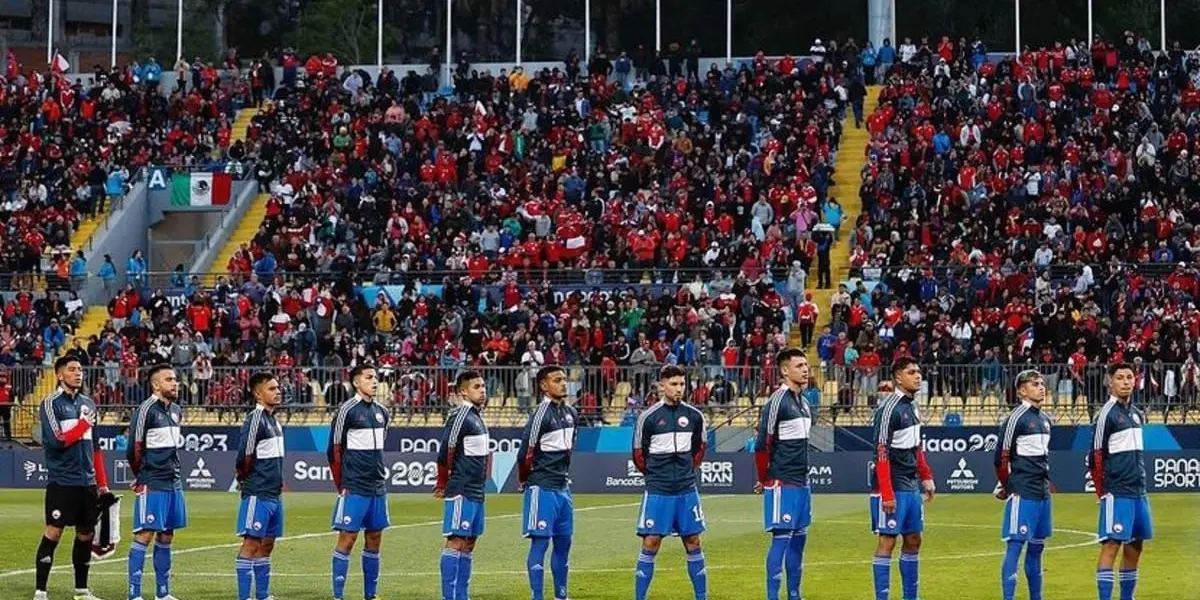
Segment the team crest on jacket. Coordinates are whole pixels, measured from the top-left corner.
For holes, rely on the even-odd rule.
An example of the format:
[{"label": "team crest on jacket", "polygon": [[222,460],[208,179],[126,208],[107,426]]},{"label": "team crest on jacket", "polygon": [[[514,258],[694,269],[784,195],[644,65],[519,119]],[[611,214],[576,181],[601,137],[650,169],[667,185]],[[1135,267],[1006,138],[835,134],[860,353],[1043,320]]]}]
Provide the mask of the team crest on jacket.
[{"label": "team crest on jacket", "polygon": [[568,426],[572,425],[573,424],[573,420],[572,416],[568,414],[568,415],[565,416],[565,421]]},{"label": "team crest on jacket", "polygon": [[171,417],[172,419],[175,423],[179,423],[180,419],[180,415],[176,413],[171,413]]},{"label": "team crest on jacket", "polygon": [[375,413],[375,418],[378,423],[383,423],[384,419],[382,414],[378,413]]},{"label": "team crest on jacket", "polygon": [[687,427],[689,422],[689,421],[686,416],[683,416],[679,417],[677,422],[680,427]]}]

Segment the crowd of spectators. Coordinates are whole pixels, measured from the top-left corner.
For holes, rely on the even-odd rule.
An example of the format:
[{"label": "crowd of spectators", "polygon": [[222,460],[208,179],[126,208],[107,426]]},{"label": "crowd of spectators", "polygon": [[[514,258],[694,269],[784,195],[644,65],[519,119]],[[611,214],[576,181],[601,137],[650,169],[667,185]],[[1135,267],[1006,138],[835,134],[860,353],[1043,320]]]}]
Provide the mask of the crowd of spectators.
[{"label": "crowd of spectators", "polygon": [[981,365],[985,368],[935,371],[933,388],[958,397],[999,389],[999,366],[1040,362],[1055,381],[1053,392],[1103,402],[1101,386],[1087,384],[1103,361],[1132,361],[1139,369],[1138,389],[1159,402],[1196,404],[1200,380],[1194,361],[1200,340],[1200,311],[1195,310],[1200,242],[1200,160],[1195,147],[1200,129],[1200,60],[1178,48],[1157,56],[1131,31],[1115,42],[1069,43],[1027,50],[1015,59],[988,62],[972,47],[943,38],[939,44],[905,45],[887,76],[878,107],[869,107],[866,125],[872,134],[861,194],[863,212],[849,233],[854,271],[867,282],[833,297],[834,325],[818,338],[818,355],[849,381],[873,392],[880,365],[906,354],[930,364]]}]

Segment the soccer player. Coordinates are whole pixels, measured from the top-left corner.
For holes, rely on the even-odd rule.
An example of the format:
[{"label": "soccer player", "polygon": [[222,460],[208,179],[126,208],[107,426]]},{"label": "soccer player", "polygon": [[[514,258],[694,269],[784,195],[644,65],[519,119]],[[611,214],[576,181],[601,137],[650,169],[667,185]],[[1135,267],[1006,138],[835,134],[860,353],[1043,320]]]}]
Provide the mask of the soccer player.
[{"label": "soccer player", "polygon": [[438,478],[434,493],[435,498],[444,498],[443,535],[446,539],[440,562],[443,600],[468,600],[473,551],[477,540],[484,532],[485,513],[484,502],[485,487],[490,471],[490,442],[488,429],[482,417],[481,410],[486,401],[486,388],[481,372],[467,370],[459,374],[456,381],[456,389],[465,402],[452,412],[444,425],[438,459]]},{"label": "soccer player", "polygon": [[768,600],[777,600],[786,569],[788,600],[801,599],[803,559],[807,538],[807,529],[811,523],[811,491],[808,486],[808,449],[812,418],[811,409],[801,393],[807,387],[810,374],[808,360],[802,350],[789,348],[778,353],[776,360],[784,383],[772,394],[760,413],[757,431],[755,457],[757,478],[754,491],[764,494],[764,529],[773,536],[766,560],[766,587]]},{"label": "soccer player", "polygon": [[1046,390],[1043,376],[1034,368],[1018,373],[1015,384],[1017,397],[1020,402],[1001,422],[994,462],[998,479],[996,497],[1007,502],[1002,524],[1002,539],[1008,544],[1001,574],[1003,600],[1013,600],[1017,584],[1017,566],[1023,546],[1027,544],[1025,568],[1030,600],[1042,600],[1042,556],[1046,539],[1052,535],[1052,524],[1049,449],[1051,421],[1040,409]]},{"label": "soccer player", "polygon": [[269,599],[270,559],[276,539],[283,535],[284,511],[281,496],[283,480],[284,439],[282,429],[273,412],[283,399],[278,381],[272,374],[260,372],[250,377],[249,386],[256,405],[245,418],[237,451],[236,476],[241,494],[241,501],[236,528],[243,541],[235,562],[239,600],[251,600],[251,580],[256,584],[256,599],[263,600]]},{"label": "soccer player", "polygon": [[93,443],[93,428],[97,418],[96,408],[92,400],[80,392],[83,381],[83,366],[76,358],[62,357],[56,360],[54,366],[59,387],[40,404],[41,429],[48,480],[45,496],[45,529],[35,557],[35,600],[47,600],[46,590],[56,548],[66,527],[75,527],[75,537],[71,554],[75,575],[75,600],[97,600],[88,589],[88,578],[91,555],[91,547],[100,510],[100,496],[109,494],[103,454]]},{"label": "soccer player", "polygon": [[567,599],[569,557],[573,532],[573,502],[569,487],[568,471],[576,438],[577,411],[566,403],[566,372],[559,366],[545,366],[538,370],[535,380],[543,399],[528,420],[522,436],[522,457],[518,464],[519,489],[524,492],[523,509],[524,537],[532,539],[527,561],[527,569],[533,600],[543,600],[545,553],[553,540],[551,563],[555,600]]},{"label": "soccer player", "polygon": [[177,403],[179,384],[175,371],[168,364],[157,364],[148,369],[148,378],[151,394],[132,414],[133,432],[127,454],[130,467],[135,475],[134,489],[136,493],[133,510],[134,533],[128,557],[128,599],[141,600],[143,569],[148,546],[154,541],[153,561],[157,600],[176,600],[170,593],[171,545],[175,531],[187,527],[187,514],[181,479],[179,450],[183,445],[183,438],[180,432],[181,410]]},{"label": "soccer player", "polygon": [[[1146,417],[1141,409],[1133,405],[1131,399],[1135,384],[1135,371],[1129,363],[1112,363],[1107,370],[1110,397],[1097,414],[1094,430],[1093,447],[1089,460],[1095,492],[1100,499],[1098,534],[1101,546],[1097,570],[1098,600],[1111,600],[1114,584],[1119,580],[1120,600],[1133,600],[1138,576],[1138,565],[1144,541],[1153,538],[1153,532],[1143,459],[1144,444],[1142,427]],[[1118,553],[1122,553],[1121,568],[1118,580],[1113,571]]]},{"label": "soccer player", "polygon": [[349,569],[349,555],[357,541],[358,533],[365,530],[365,540],[361,560],[364,583],[364,598],[371,600],[377,597],[380,568],[380,548],[383,530],[390,526],[386,489],[386,474],[383,451],[390,416],[388,411],[374,402],[378,384],[375,367],[361,364],[350,369],[350,378],[355,394],[340,405],[332,424],[327,455],[338,496],[332,516],[332,529],[339,532],[332,558],[332,587],[334,600],[342,600]]},{"label": "soccer player", "polygon": [[903,537],[900,560],[900,570],[904,600],[917,600],[919,584],[919,559],[924,523],[924,503],[932,502],[935,492],[933,476],[921,446],[921,421],[917,407],[913,403],[915,394],[919,391],[922,378],[920,366],[913,358],[903,357],[896,360],[892,366],[895,391],[879,405],[873,417],[877,451],[872,477],[870,504],[873,532],[877,534],[878,540],[873,562],[874,584],[877,600],[889,600],[891,558],[899,535]]},{"label": "soccer player", "polygon": [[645,490],[636,528],[637,535],[642,537],[642,545],[635,568],[635,600],[644,600],[653,578],[655,560],[664,536],[676,534],[681,537],[687,556],[687,568],[696,600],[707,600],[707,574],[700,536],[705,530],[704,518],[696,483],[696,467],[702,463],[707,441],[706,424],[702,413],[693,406],[683,401],[686,387],[685,371],[677,365],[667,365],[660,370],[658,386],[660,401],[644,409],[637,421],[633,442],[633,460],[637,468],[645,477]]}]

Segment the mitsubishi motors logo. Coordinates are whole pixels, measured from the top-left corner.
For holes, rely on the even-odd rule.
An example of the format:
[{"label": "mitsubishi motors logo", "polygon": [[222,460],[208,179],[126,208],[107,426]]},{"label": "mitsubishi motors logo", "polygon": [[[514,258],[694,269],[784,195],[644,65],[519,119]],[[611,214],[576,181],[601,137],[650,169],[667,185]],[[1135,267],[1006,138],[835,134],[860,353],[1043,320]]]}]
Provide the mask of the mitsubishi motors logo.
[{"label": "mitsubishi motors logo", "polygon": [[199,458],[197,461],[196,467],[190,472],[189,477],[211,477],[211,472],[206,468],[206,464],[203,458]]},{"label": "mitsubishi motors logo", "polygon": [[961,457],[957,464],[957,468],[952,471],[951,475],[947,478],[946,483],[950,491],[971,492],[975,491],[979,484],[979,481],[972,469],[969,466],[965,457]]},{"label": "mitsubishi motors logo", "polygon": [[[973,472],[969,467],[965,458],[960,458],[958,464],[958,468],[953,471],[950,478],[974,478],[975,476]],[[201,466],[203,463],[201,460]]]},{"label": "mitsubishi motors logo", "polygon": [[185,481],[186,485],[189,489],[213,489],[216,483],[216,479],[212,475],[211,471],[207,468],[205,458],[198,458],[194,467],[190,472]]}]

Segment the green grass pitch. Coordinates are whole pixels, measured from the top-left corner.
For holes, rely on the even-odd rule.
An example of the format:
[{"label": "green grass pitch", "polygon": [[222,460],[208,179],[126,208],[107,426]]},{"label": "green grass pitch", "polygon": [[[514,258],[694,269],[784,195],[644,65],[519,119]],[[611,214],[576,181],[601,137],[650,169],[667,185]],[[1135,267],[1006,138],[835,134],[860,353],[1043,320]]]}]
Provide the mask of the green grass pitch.
[{"label": "green grass pitch", "polygon": [[[923,600],[980,600],[1000,598],[998,574],[1003,548],[999,533],[1002,503],[985,495],[940,496],[928,508],[921,576]],[[627,600],[633,598],[633,567],[639,543],[632,530],[640,496],[591,495],[576,497],[576,529],[571,564],[571,588],[573,600]],[[804,591],[807,600],[867,600],[871,598],[871,556],[875,541],[868,530],[867,499],[863,496],[817,495],[805,566]],[[239,501],[234,494],[194,493],[188,495],[190,526],[177,534],[172,592],[182,600],[237,600],[233,564],[238,539],[232,534]],[[763,562],[768,541],[761,528],[761,499],[749,496],[708,496],[703,499],[708,528],[705,540],[712,600],[754,599],[764,597]],[[1200,600],[1200,494],[1165,494],[1152,497],[1156,538],[1147,545],[1141,567],[1137,600]],[[390,501],[393,528],[384,535],[381,597],[385,600],[434,600],[438,599],[441,502],[426,496],[392,495]],[[329,599],[330,552],[334,538],[327,530],[334,494],[287,494],[287,537],[277,544],[273,565],[272,591],[280,600]],[[1088,495],[1058,495],[1055,500],[1055,531],[1044,560],[1046,600],[1086,600],[1094,598],[1096,500]],[[527,543],[519,534],[521,498],[513,494],[489,497],[487,531],[477,546],[471,593],[475,600],[523,600],[529,597],[524,565]],[[32,598],[34,550],[42,528],[42,495],[40,491],[0,491],[0,600]],[[672,540],[660,555],[650,597],[656,600],[691,598],[681,545]],[[117,556],[93,565],[92,590],[104,600],[124,600],[126,533]],[[68,544],[60,544],[50,587],[51,600],[69,598],[72,584]],[[361,574],[354,556],[346,599],[361,597]],[[146,591],[153,592],[152,565],[147,559]],[[1022,575],[1017,598],[1027,598]],[[898,569],[893,568],[894,590],[899,591]],[[132,502],[127,495],[122,504],[127,514]]]}]

